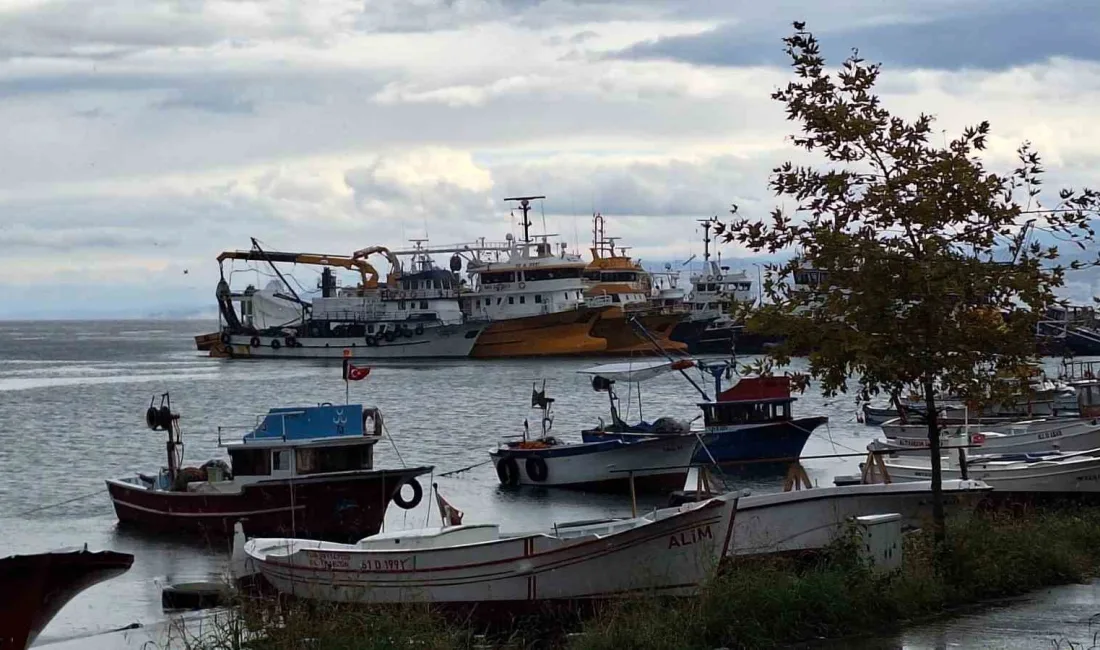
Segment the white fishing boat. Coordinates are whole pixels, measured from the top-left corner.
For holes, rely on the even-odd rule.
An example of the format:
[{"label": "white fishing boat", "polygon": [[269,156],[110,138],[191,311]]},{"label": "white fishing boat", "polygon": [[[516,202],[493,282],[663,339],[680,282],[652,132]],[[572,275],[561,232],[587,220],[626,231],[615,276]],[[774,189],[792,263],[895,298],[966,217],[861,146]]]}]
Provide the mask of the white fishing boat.
[{"label": "white fishing boat", "polygon": [[[976,453],[996,453],[1003,454],[1060,451],[1064,452],[1081,451],[1100,448],[1100,419],[1090,419],[1026,421],[993,427],[987,429],[979,428],[969,435],[969,444],[980,448]],[[876,440],[868,445],[868,451],[886,451],[896,454],[927,454],[929,443],[927,438],[896,437],[885,440]],[[947,445],[948,436],[942,436],[940,445]]]},{"label": "white fishing boat", "polygon": [[[931,515],[931,480],[915,482],[829,486],[767,494],[741,496],[739,503],[739,515],[735,523],[729,555],[753,555],[822,549],[843,535],[853,517],[883,513],[901,514],[903,527],[910,529],[919,528]],[[948,514],[970,510],[993,488],[979,480],[944,480],[941,485]]]},{"label": "white fishing boat", "polygon": [[363,603],[425,602],[434,604],[604,599],[640,594],[692,595],[713,572],[730,545],[738,500],[735,495],[725,495],[704,501],[656,511],[635,518],[559,525],[544,533],[504,534],[497,525],[462,525],[378,534],[351,545],[296,539],[252,539],[243,544],[244,566],[256,571],[280,592],[302,598],[325,601]]},{"label": "white fishing boat", "polygon": [[695,434],[687,433],[660,436],[638,441],[615,439],[567,444],[550,435],[553,422],[552,409],[553,399],[546,397],[544,383],[542,391],[532,388],[532,407],[541,409],[541,435],[533,440],[528,437],[528,423],[524,421],[524,433],[519,441],[505,441],[489,453],[501,484],[508,486],[526,485],[594,490],[611,490],[668,493],[682,485],[699,440]]},{"label": "white fishing boat", "polygon": [[[1026,419],[1007,417],[1001,418],[944,419],[940,421],[941,435],[966,435],[989,432],[1010,435],[1018,435],[1024,433],[1036,435],[1061,429],[1069,423],[1078,421],[1078,418],[1059,418],[1049,417]],[[914,439],[928,438],[928,425],[923,421],[915,422],[910,418],[908,423],[900,418],[896,418],[882,425],[884,436],[889,439],[903,438]]]},{"label": "white fishing boat", "polygon": [[[1100,448],[1080,452],[1033,455],[992,455],[967,458],[964,449],[967,477],[988,483],[997,492],[1078,494],[1100,492]],[[906,457],[883,460],[891,481],[927,481],[931,479],[930,462],[922,457]],[[961,472],[955,455],[948,455],[942,470],[942,480],[960,479]]]}]

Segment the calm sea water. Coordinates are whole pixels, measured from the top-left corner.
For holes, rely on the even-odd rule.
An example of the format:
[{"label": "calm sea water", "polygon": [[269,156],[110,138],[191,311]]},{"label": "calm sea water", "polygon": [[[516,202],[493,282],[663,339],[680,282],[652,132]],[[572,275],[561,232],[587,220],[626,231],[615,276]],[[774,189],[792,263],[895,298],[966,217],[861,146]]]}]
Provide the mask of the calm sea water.
[{"label": "calm sea water", "polygon": [[[0,556],[87,545],[92,550],[109,549],[133,553],[137,559],[129,573],[84,592],[61,611],[37,643],[94,635],[134,623],[150,625],[166,619],[160,607],[160,588],[167,583],[218,577],[226,567],[227,549],[202,547],[120,531],[103,483],[105,478],[154,471],[165,463],[163,435],[145,429],[143,417],[151,397],[167,391],[181,417],[187,465],[225,456],[218,446],[217,426],[244,427],[271,407],[343,401],[344,391],[339,362],[216,360],[194,350],[193,335],[213,330],[213,322],[0,322]],[[538,412],[528,409],[532,385],[545,380],[548,394],[556,399],[554,433],[562,439],[579,439],[579,430],[607,417],[606,395],[594,392],[578,370],[609,359],[379,362],[365,381],[352,384],[350,399],[381,408],[394,444],[380,443],[375,459],[378,467],[430,463],[438,474],[481,463],[501,437],[519,434],[525,417],[537,428]],[[466,513],[466,521],[497,521],[506,529],[540,529],[564,520],[630,514],[629,498],[544,490],[502,491],[490,463],[450,478],[434,477],[447,499]],[[848,398],[826,400],[812,387],[795,406],[797,415],[825,414],[831,422],[811,436],[805,455],[860,452],[877,432],[855,422],[855,404]],[[643,384],[643,416],[695,417],[699,396],[683,377],[673,374]],[[386,525],[388,529],[414,527],[438,521],[433,501],[427,498],[412,512],[390,507]],[[805,463],[812,480],[831,485],[833,475],[857,471],[858,458],[810,460]],[[739,485],[760,492],[782,489],[778,478]],[[637,417],[637,404],[632,405],[628,421]],[[658,499],[642,502],[647,507],[663,503]]]}]

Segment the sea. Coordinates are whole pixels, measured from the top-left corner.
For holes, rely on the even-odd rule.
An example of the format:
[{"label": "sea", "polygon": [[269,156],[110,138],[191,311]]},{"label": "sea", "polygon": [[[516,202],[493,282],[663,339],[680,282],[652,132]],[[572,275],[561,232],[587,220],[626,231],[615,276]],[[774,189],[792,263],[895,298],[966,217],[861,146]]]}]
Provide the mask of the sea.
[{"label": "sea", "polygon": [[[186,466],[226,456],[218,443],[239,438],[268,408],[345,401],[381,408],[389,436],[376,448],[376,467],[430,464],[441,494],[465,515],[465,522],[495,522],[507,530],[543,530],[565,521],[631,514],[630,497],[541,489],[502,489],[487,454],[501,439],[521,435],[525,419],[538,432],[541,413],[530,408],[533,387],[554,398],[552,434],[563,440],[580,440],[580,430],[609,419],[607,394],[593,391],[588,375],[577,372],[600,363],[628,362],[632,359],[595,358],[371,362],[366,380],[344,384],[339,361],[219,359],[195,350],[194,335],[216,330],[216,323],[199,321],[68,321],[60,322],[0,322],[0,556],[72,548],[133,553],[136,561],[127,573],[85,591],[65,606],[40,636],[35,646],[92,647],[83,643],[128,626],[161,627],[174,615],[161,610],[161,588],[174,583],[224,579],[229,549],[119,529],[103,480],[156,471],[166,463],[163,434],[145,428],[144,411],[166,393],[180,416]],[[851,396],[825,398],[813,384],[794,405],[796,416],[827,415],[830,421],[812,434],[803,456],[843,455],[804,461],[812,482],[830,485],[835,475],[857,473],[861,455],[878,430],[856,422],[857,405]],[[620,385],[623,416],[629,421],[669,416],[687,420],[699,414],[697,388],[676,372],[642,383],[640,396]],[[424,500],[412,511],[390,506],[385,525],[387,530],[439,525],[438,509],[426,490]],[[726,486],[756,493],[782,490],[782,477],[729,480]],[[661,507],[664,498],[639,498],[639,508]],[[713,385],[695,371],[693,380],[712,394]]]}]

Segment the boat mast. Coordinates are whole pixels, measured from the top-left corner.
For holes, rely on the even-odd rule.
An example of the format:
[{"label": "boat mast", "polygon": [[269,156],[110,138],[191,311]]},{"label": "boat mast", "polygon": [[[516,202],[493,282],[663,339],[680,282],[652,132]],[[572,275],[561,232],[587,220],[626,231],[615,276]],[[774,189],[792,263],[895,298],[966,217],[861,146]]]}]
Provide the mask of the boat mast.
[{"label": "boat mast", "polygon": [[518,201],[523,215],[523,220],[521,224],[523,227],[523,240],[526,248],[531,242],[529,230],[531,223],[528,217],[530,209],[530,200],[545,199],[545,196],[540,195],[538,196],[506,197],[503,201]]},{"label": "boat mast", "polygon": [[704,245],[704,266],[705,266],[710,257],[709,246],[711,240],[709,235],[711,222],[711,219],[700,219],[699,222],[703,225],[704,239],[703,237]]},{"label": "boat mast", "polygon": [[303,322],[306,318],[306,305],[297,294],[293,288],[283,275],[275,264],[271,260],[255,238],[251,237],[251,242],[256,250],[270,266],[280,280],[287,288],[290,292],[301,309]]}]

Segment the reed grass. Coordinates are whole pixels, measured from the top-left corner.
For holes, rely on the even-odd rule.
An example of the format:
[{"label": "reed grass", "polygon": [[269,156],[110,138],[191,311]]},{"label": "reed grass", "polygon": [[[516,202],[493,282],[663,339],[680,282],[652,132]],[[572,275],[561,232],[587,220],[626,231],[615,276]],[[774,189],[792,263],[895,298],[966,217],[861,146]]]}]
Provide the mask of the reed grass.
[{"label": "reed grass", "polygon": [[[948,547],[937,564],[932,535],[918,532],[906,536],[902,569],[890,574],[877,573],[860,562],[853,537],[846,537],[812,559],[760,558],[733,561],[705,587],[697,599],[638,598],[605,606],[581,621],[575,615],[516,620],[503,629],[486,630],[467,620],[445,618],[423,606],[369,608],[294,605],[277,612],[268,600],[240,606],[236,611],[236,644],[226,630],[185,646],[194,650],[370,649],[423,648],[444,650],[476,648],[549,648],[569,650],[768,648],[812,640],[884,633],[958,608],[1022,594],[1041,587],[1086,581],[1100,573],[1100,509],[1069,507],[1044,512],[978,513],[948,521]],[[241,628],[250,630],[251,641],[242,641]]]}]

